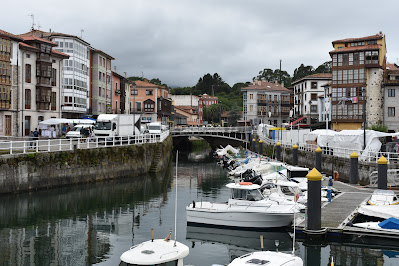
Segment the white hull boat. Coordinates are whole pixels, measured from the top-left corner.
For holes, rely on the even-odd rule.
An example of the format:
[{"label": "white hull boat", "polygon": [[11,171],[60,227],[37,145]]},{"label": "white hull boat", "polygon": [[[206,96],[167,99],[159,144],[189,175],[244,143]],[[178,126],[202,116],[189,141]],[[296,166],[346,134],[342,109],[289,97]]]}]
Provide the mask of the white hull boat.
[{"label": "white hull boat", "polygon": [[228,266],[242,266],[259,265],[278,266],[282,265],[287,266],[303,266],[303,262],[301,258],[285,253],[269,251],[258,251],[260,252],[255,252],[244,255],[232,261]]},{"label": "white hull boat", "polygon": [[294,212],[299,212],[299,208],[294,202],[285,200],[281,202],[275,201],[265,198],[259,190],[260,186],[246,182],[242,182],[238,184],[231,183],[226,186],[232,190],[231,197],[227,203],[219,203],[203,202],[193,203],[186,207],[187,217],[187,223],[202,224],[217,226],[222,226],[248,228],[273,228],[289,226],[292,222]]}]

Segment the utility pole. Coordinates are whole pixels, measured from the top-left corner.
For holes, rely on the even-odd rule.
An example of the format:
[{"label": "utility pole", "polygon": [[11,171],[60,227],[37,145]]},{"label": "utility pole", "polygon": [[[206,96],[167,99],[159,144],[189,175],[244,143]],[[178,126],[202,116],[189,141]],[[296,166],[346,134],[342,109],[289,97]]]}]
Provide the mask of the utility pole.
[{"label": "utility pole", "polygon": [[282,61],[280,58],[280,66],[279,79],[279,83],[282,84],[282,78],[281,67]]}]

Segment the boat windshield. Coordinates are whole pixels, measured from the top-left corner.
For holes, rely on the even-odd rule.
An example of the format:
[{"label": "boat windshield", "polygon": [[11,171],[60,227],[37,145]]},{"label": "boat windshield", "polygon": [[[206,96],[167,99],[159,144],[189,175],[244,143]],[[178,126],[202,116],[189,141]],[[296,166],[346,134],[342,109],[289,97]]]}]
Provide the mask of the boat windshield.
[{"label": "boat windshield", "polygon": [[251,190],[237,189],[232,189],[232,199],[245,200],[254,201],[258,201],[263,199],[263,197],[259,190],[255,189]]},{"label": "boat windshield", "polygon": [[100,130],[111,130],[111,122],[97,122],[96,126],[95,124],[95,129]]}]

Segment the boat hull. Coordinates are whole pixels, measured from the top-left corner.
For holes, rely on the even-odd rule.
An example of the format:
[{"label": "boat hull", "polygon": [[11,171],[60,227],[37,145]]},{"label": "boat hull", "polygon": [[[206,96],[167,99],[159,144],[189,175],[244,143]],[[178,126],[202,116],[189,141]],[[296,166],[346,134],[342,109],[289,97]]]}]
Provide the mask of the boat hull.
[{"label": "boat hull", "polygon": [[289,226],[293,220],[293,212],[285,212],[281,213],[277,212],[257,211],[247,211],[245,212],[237,210],[228,210],[230,209],[219,210],[207,208],[194,208],[190,207],[186,207],[187,215],[187,223],[196,224],[202,224],[216,226],[246,228],[276,228]]}]

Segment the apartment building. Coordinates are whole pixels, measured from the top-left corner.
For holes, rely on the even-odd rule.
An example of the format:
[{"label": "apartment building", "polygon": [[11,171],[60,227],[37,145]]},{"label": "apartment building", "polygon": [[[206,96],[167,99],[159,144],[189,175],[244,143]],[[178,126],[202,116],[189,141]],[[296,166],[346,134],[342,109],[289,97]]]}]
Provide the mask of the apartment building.
[{"label": "apartment building", "polygon": [[187,121],[187,125],[200,125],[200,122],[202,119],[199,114],[199,109],[200,97],[193,95],[169,95],[170,99],[174,102],[172,104],[175,108],[177,114],[180,110],[185,112],[183,113],[188,115],[186,121]]},{"label": "apartment building", "polygon": [[337,130],[350,129],[357,129],[379,123],[383,123],[383,101],[384,95],[383,86],[383,75],[386,64],[386,48],[385,35],[381,32],[375,35],[363,37],[338,40],[332,42],[334,49],[330,54],[332,61],[332,108],[331,112],[333,129]]},{"label": "apartment building", "polygon": [[112,80],[111,61],[115,59],[106,53],[100,50],[96,49],[91,49],[90,52],[90,94],[90,104],[89,113],[96,117],[100,114],[108,113],[112,113]]},{"label": "apartment building", "polygon": [[255,80],[250,86],[240,89],[243,93],[243,120],[250,120],[253,125],[257,125],[261,123],[266,123],[272,125],[279,126],[290,121],[290,105],[291,91],[280,84],[266,81]]},{"label": "apartment building", "polygon": [[203,121],[203,111],[204,107],[209,107],[209,106],[214,104],[218,104],[218,98],[219,97],[207,95],[206,93],[202,95],[201,95],[198,103],[198,107],[199,111],[198,112],[199,120],[199,124],[202,125]]},{"label": "apartment building", "polygon": [[312,119],[319,120],[320,107],[319,104],[319,98],[322,97],[324,98],[325,90],[326,89],[322,86],[331,81],[332,77],[332,73],[319,73],[315,74],[309,75],[293,82],[294,102],[294,108],[293,113],[294,117],[307,117],[307,124],[310,124]]},{"label": "apartment building", "polygon": [[399,98],[399,66],[396,64],[387,64],[385,73],[384,78],[384,124],[389,128],[387,129],[391,131],[398,132],[399,130],[399,104],[398,106]]}]

